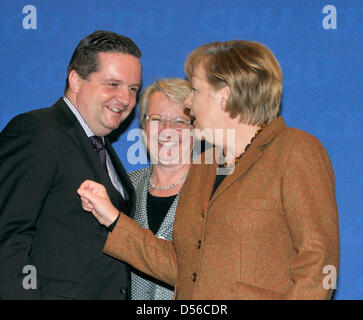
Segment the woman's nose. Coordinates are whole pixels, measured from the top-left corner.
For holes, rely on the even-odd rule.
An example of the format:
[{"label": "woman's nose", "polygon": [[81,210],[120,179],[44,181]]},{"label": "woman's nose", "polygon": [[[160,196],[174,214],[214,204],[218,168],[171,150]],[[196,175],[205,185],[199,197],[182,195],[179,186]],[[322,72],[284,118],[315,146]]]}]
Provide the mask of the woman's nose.
[{"label": "woman's nose", "polygon": [[191,109],[191,99],[192,93],[191,91],[186,99],[185,98],[184,104],[185,108],[190,109]]}]

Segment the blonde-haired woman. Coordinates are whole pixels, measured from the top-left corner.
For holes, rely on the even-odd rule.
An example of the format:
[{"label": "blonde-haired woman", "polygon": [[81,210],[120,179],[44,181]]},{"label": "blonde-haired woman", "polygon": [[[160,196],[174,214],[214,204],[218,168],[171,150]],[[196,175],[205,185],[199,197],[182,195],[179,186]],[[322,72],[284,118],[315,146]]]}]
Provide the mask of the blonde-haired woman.
[{"label": "blonde-haired woman", "polygon": [[[136,209],[134,219],[144,228],[150,229],[158,238],[172,240],[174,219],[180,191],[187,176],[190,164],[191,148],[190,140],[183,137],[183,130],[189,131],[192,127],[190,116],[186,114],[183,102],[192,90],[189,82],[182,79],[173,78],[158,80],[144,90],[139,105],[139,117],[140,127],[145,131],[145,140],[149,155],[152,164],[146,168],[132,172],[129,175],[136,192]],[[173,287],[150,277],[134,269],[131,274],[131,300],[167,300],[173,298]]]}]

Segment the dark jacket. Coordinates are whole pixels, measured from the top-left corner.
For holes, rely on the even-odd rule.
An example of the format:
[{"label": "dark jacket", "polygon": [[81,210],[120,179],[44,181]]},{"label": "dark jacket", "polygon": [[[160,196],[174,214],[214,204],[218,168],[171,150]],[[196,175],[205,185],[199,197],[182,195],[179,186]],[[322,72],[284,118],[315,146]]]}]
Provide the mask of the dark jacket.
[{"label": "dark jacket", "polygon": [[[107,173],[101,165],[89,139],[78,121],[62,99],[59,99],[53,107],[36,110],[15,117],[0,134],[0,299],[32,299],[55,298],[90,299],[126,299],[130,275],[127,265],[101,253],[109,231],[90,214],[83,210],[76,190],[84,180],[89,179],[97,181],[105,185],[114,205],[118,206],[118,194]],[[132,185],[124,168],[106,137],[106,147],[118,175],[130,198],[127,214],[134,210],[134,193]],[[24,290],[23,281],[27,274],[23,272],[23,268],[28,265],[35,266],[37,273],[37,289]]]}]

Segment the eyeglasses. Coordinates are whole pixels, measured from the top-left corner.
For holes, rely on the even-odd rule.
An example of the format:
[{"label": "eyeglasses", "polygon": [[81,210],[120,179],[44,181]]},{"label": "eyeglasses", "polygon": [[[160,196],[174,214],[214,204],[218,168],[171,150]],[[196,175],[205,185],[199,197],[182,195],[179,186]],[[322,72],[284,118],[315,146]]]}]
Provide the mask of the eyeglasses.
[{"label": "eyeglasses", "polygon": [[188,120],[187,118],[181,117],[177,117],[169,119],[161,115],[155,114],[146,115],[144,117],[145,121],[149,123],[154,123],[161,127],[165,127],[167,121],[169,121],[170,127],[176,129],[182,129],[187,128],[192,124],[192,120]]}]

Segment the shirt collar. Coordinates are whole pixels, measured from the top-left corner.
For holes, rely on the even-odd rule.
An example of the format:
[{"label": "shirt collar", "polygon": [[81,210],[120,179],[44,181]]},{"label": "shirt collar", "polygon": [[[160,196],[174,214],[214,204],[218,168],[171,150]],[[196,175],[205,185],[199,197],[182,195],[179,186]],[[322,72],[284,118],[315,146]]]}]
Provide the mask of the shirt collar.
[{"label": "shirt collar", "polygon": [[[88,126],[80,114],[77,109],[67,97],[63,97],[63,99],[69,108],[73,113],[77,119],[84,130],[88,137],[95,136],[95,135],[91,129]],[[104,142],[104,137],[102,137],[102,138]]]}]

